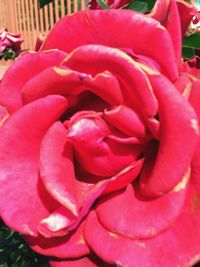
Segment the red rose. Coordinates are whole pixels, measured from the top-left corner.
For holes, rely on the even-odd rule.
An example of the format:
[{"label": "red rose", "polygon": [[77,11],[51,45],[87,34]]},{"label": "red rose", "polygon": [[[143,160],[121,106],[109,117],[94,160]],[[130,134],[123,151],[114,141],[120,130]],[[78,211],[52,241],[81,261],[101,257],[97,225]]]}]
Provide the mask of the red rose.
[{"label": "red rose", "polygon": [[162,22],[166,29],[156,20],[148,16],[127,10],[91,11],[83,11],[64,18],[56,24],[45,40],[41,51],[34,53],[27,53],[20,57],[7,71],[1,83],[0,94],[0,104],[8,109],[9,115],[0,130],[0,213],[3,220],[13,229],[22,233],[29,244],[33,249],[45,255],[52,256],[51,265],[55,267],[72,266],[108,266],[112,264],[119,266],[165,267],[188,266],[199,259],[200,212],[199,205],[200,182],[199,184],[200,154],[197,150],[197,144],[199,140],[198,119],[200,112],[197,102],[199,91],[193,77],[186,73],[181,73],[181,31],[179,15],[176,3],[172,1],[173,5],[167,15],[174,14],[172,22],[175,23],[176,35],[169,23]]},{"label": "red rose", "polygon": [[[105,1],[105,4],[112,8],[121,8],[125,6],[126,6],[132,2],[133,1],[127,0],[109,0]],[[102,9],[97,0],[90,0],[88,3],[88,8],[92,10],[97,9]]]},{"label": "red rose", "polygon": [[23,41],[23,39],[20,34],[12,33],[8,32],[8,30],[4,28],[0,32],[0,52],[3,52],[7,47],[11,47],[12,48],[14,52],[19,53],[21,49],[21,44]]}]

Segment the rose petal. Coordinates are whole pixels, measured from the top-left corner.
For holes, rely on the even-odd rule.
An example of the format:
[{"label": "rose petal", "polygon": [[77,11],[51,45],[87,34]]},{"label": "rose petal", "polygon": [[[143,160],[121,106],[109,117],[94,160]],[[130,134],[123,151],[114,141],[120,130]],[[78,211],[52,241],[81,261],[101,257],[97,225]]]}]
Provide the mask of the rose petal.
[{"label": "rose petal", "polygon": [[0,90],[0,100],[1,104],[8,108],[9,113],[14,112],[22,106],[22,101],[20,93],[23,87],[29,79],[36,75],[43,70],[51,66],[58,66],[67,54],[62,51],[54,50],[50,51],[45,51],[36,53],[30,52],[31,53],[26,53],[19,57],[6,72],[2,80]]},{"label": "rose petal", "polygon": [[[169,193],[159,198],[153,200],[149,200],[142,197],[137,187],[133,187],[129,185],[126,190],[116,195],[111,196],[106,198],[98,205],[97,210],[97,214],[98,218],[103,226],[110,231],[128,237],[135,239],[143,239],[150,238],[159,234],[165,230],[171,227],[171,226],[180,214],[184,205],[187,191],[187,183],[190,176],[190,172],[187,172],[185,176],[183,177],[182,184]],[[128,205],[127,203],[132,203]]]},{"label": "rose petal", "polygon": [[97,265],[91,261],[88,257],[83,257],[85,258],[82,258],[74,260],[57,261],[52,261],[51,259],[50,263],[51,267],[87,267],[85,266],[90,267],[96,267]]},{"label": "rose petal", "polygon": [[0,129],[0,149],[1,153],[0,158],[0,182],[1,180],[0,195],[1,202],[0,209],[0,215],[10,227],[17,231],[27,234],[36,235],[37,225],[41,219],[45,217],[49,214],[48,205],[49,198],[44,190],[42,191],[42,187],[38,180],[38,170],[39,150],[41,141],[46,131],[50,126],[64,111],[66,107],[66,101],[63,97],[57,96],[50,96],[31,103],[22,108],[10,117],[3,125]]},{"label": "rose petal", "polygon": [[175,58],[173,49],[171,39],[167,31],[156,21],[140,13],[135,12],[131,10],[120,10],[120,16],[119,14],[119,10],[88,10],[76,13],[70,16],[65,17],[56,24],[47,37],[43,45],[42,49],[46,49],[57,48],[64,51],[69,52],[82,45],[87,44],[97,44],[121,48],[131,48],[137,54],[146,56],[152,58],[160,64],[163,72],[173,80],[178,76],[177,69],[175,62]]},{"label": "rose petal", "polygon": [[40,234],[47,238],[52,237],[56,237],[63,236],[68,234],[68,231],[65,229],[69,226],[73,223],[74,223],[77,218],[70,210],[62,206],[60,206],[52,212],[51,213],[48,217],[41,220],[37,228]]},{"label": "rose petal", "polygon": [[104,262],[99,258],[95,255],[91,254],[86,257],[74,260],[67,259],[64,261],[54,260],[50,260],[51,267],[115,267],[115,266]]},{"label": "rose petal", "polygon": [[37,75],[30,79],[23,88],[22,94],[23,102],[28,103],[36,99],[52,94],[59,94],[67,96],[67,95],[71,96],[72,95],[76,96],[82,92],[88,90],[100,97],[112,105],[123,103],[123,98],[121,90],[117,80],[112,74],[107,71],[100,73],[94,77],[88,74],[83,73],[64,68],[52,67],[41,72]]},{"label": "rose petal", "polygon": [[145,126],[138,114],[136,113],[131,109],[126,106],[122,105],[121,105],[109,110],[105,110],[103,116],[108,122],[125,134],[129,136],[132,136],[137,137],[143,139],[145,138],[146,132]]},{"label": "rose petal", "polygon": [[169,32],[172,39],[173,44],[176,58],[177,66],[180,68],[182,61],[181,63],[182,49],[182,38],[181,31],[180,18],[181,14],[179,15],[178,9],[177,7],[176,0],[171,0],[167,16],[167,21],[166,19],[165,27],[168,31]]},{"label": "rose petal", "polygon": [[77,70],[94,75],[100,72],[107,70],[114,74],[118,79],[121,85],[123,94],[126,101],[125,104],[136,110],[138,109],[147,117],[156,115],[158,107],[158,104],[144,70],[151,73],[157,73],[157,72],[140,63],[137,62],[130,57],[125,53],[117,49],[107,47],[99,45],[87,45],[79,47],[75,50],[64,60],[63,65],[73,69]]},{"label": "rose petal", "polygon": [[181,74],[177,80],[174,84],[178,90],[187,100],[191,91],[193,82],[191,80],[188,76],[187,74]]},{"label": "rose petal", "polygon": [[87,220],[84,235],[88,244],[95,253],[101,258],[107,262],[122,266],[130,266],[161,267],[191,266],[194,264],[200,259],[199,252],[199,242],[200,229],[198,226],[200,222],[199,196],[195,191],[192,187],[188,197],[187,206],[185,207],[185,211],[171,227],[170,229],[153,238],[142,240],[141,239],[135,240],[123,237],[114,233],[110,232],[103,227],[98,220],[95,212],[91,212]]},{"label": "rose petal", "polygon": [[176,2],[176,0],[158,0],[155,5],[150,14],[148,15],[152,18],[154,18],[161,22],[163,26],[167,29],[170,34],[174,46],[174,50],[175,52],[177,65],[180,66],[181,62],[181,50],[182,42],[181,37],[182,39],[181,32],[180,18]]},{"label": "rose petal", "polygon": [[198,11],[194,4],[189,4],[188,2],[184,1],[177,0],[177,6],[179,11],[181,24],[182,36],[184,36],[192,19],[197,13]]},{"label": "rose petal", "polygon": [[[167,23],[171,23],[171,26],[175,26],[175,27],[177,31],[177,25],[179,25],[182,31],[182,37],[184,36],[192,19],[197,13],[198,12],[197,8],[193,5],[185,1],[175,0],[177,1],[163,0],[157,0],[149,16],[159,21],[165,26],[167,27]],[[175,10],[174,16],[173,18],[172,14]],[[171,29],[167,28],[169,31],[173,28],[171,27]],[[177,9],[178,7],[178,12],[177,14]],[[176,4],[177,7],[175,7]]]},{"label": "rose petal", "polygon": [[200,107],[199,103],[200,91],[200,80],[196,80],[198,81],[194,81],[192,85],[192,89],[189,96],[189,101],[193,107],[196,112],[196,113],[198,117],[199,122],[200,120]]},{"label": "rose petal", "polygon": [[70,211],[74,216],[78,216],[78,207],[76,199],[75,188],[75,178],[73,162],[73,154],[72,145],[67,139],[67,132],[64,126],[59,122],[55,122],[49,129],[45,136],[41,145],[40,154],[40,171],[41,177],[45,186],[47,190],[53,197]]},{"label": "rose petal", "polygon": [[199,134],[198,131],[198,123],[195,112],[189,104],[166,78],[162,76],[148,76],[160,105],[159,109],[160,125],[160,144],[158,153],[154,165],[147,171],[144,163],[144,171],[141,176],[140,188],[142,193],[147,196],[152,197],[159,196],[173,189],[176,184],[180,182],[186,171],[191,161],[198,139]]},{"label": "rose petal", "polygon": [[150,14],[147,15],[150,16],[150,17],[155,19],[159,21],[163,24],[165,23],[167,17],[168,11],[170,4],[170,0],[157,0],[155,3],[155,4]]},{"label": "rose petal", "polygon": [[5,121],[9,116],[9,114],[7,110],[4,106],[0,105],[0,126],[2,126]]},{"label": "rose petal", "polygon": [[29,236],[25,236],[25,238],[31,248],[37,252],[47,256],[52,256],[60,258],[76,258],[84,256],[90,253],[87,245],[83,236],[83,230],[85,223],[84,221],[75,231],[67,235],[62,237],[58,237],[46,238],[42,236],[35,237]]},{"label": "rose petal", "polygon": [[133,181],[138,175],[140,173],[143,161],[144,160],[139,160],[126,168],[119,173],[115,176],[111,178],[104,180],[101,181],[97,183],[93,186],[88,185],[86,182],[81,182],[77,180],[76,187],[77,193],[77,197],[79,197],[79,201],[81,206],[82,206],[80,211],[79,216],[76,222],[67,228],[68,231],[76,228],[77,226],[81,221],[87,214],[90,209],[97,199],[101,196],[119,190],[123,188]]},{"label": "rose petal", "polygon": [[131,2],[130,0],[107,0],[105,1],[107,5],[109,5],[112,9],[114,8],[118,9],[116,8],[120,8],[124,6],[125,6]]},{"label": "rose petal", "polygon": [[[189,98],[189,100],[195,110],[198,117],[198,121],[200,122],[200,107],[199,103],[200,91],[200,80],[198,80],[194,82],[193,85]],[[192,160],[192,168],[193,180],[194,178],[197,183],[199,181],[200,169],[200,139],[198,140],[198,144],[196,147],[195,153]]]}]

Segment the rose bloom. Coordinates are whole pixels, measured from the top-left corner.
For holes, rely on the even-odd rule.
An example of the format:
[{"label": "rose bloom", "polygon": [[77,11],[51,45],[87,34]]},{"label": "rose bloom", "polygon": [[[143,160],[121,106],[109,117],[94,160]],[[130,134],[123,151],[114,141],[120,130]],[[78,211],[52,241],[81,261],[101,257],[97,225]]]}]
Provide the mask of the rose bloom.
[{"label": "rose bloom", "polygon": [[21,49],[21,44],[23,41],[23,39],[20,34],[13,33],[7,32],[9,31],[5,28],[0,31],[0,52],[3,52],[7,47],[11,47],[15,53],[19,53]]},{"label": "rose bloom", "polygon": [[[121,8],[125,6],[126,6],[132,2],[134,1],[126,0],[107,0],[109,1],[105,1],[105,4],[109,6],[111,8]],[[89,9],[93,10],[94,9],[102,9],[97,0],[90,0],[88,3],[88,5]]]},{"label": "rose bloom", "polygon": [[162,1],[158,1],[149,16],[128,10],[96,10],[82,11],[61,19],[48,34],[39,52],[24,53],[7,71],[1,83],[0,94],[2,125],[0,129],[0,215],[8,226],[22,234],[28,243],[35,251],[48,256],[52,267],[94,266],[167,267],[190,266],[200,259],[200,209],[199,205],[200,187],[200,157],[198,120],[200,116],[200,107],[199,102],[200,92],[199,79],[188,63],[183,63],[181,56],[181,39],[196,11],[194,7],[181,1]]}]

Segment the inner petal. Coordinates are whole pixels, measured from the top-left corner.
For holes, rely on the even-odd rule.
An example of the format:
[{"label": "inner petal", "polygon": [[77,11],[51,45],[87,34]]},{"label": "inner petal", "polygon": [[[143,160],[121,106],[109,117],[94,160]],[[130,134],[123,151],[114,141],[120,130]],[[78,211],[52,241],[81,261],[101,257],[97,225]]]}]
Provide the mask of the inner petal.
[{"label": "inner petal", "polygon": [[138,158],[140,154],[143,149],[143,145],[133,145],[128,143],[124,144],[115,140],[109,138],[109,134],[111,133],[111,130],[104,120],[102,119],[100,115],[94,112],[88,112],[88,114],[80,115],[80,117],[75,120],[71,119],[71,125],[69,122],[68,137],[72,142],[75,150],[75,154],[76,158],[81,165],[89,172],[95,175],[100,176],[113,176],[132,162],[133,162]]}]

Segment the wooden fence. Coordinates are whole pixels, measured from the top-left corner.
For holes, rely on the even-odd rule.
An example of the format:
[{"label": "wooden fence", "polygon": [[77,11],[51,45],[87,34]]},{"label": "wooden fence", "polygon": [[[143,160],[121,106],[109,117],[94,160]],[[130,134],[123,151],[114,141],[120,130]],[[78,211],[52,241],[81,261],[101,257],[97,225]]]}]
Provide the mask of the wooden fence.
[{"label": "wooden fence", "polygon": [[24,42],[22,45],[22,49],[34,49],[36,38],[42,33],[48,32],[55,23],[60,18],[67,14],[70,14],[79,10],[85,9],[86,4],[86,0],[55,0],[44,7],[40,9],[38,0],[0,0],[0,29],[7,27],[8,31],[11,32],[19,33],[24,37]]}]

